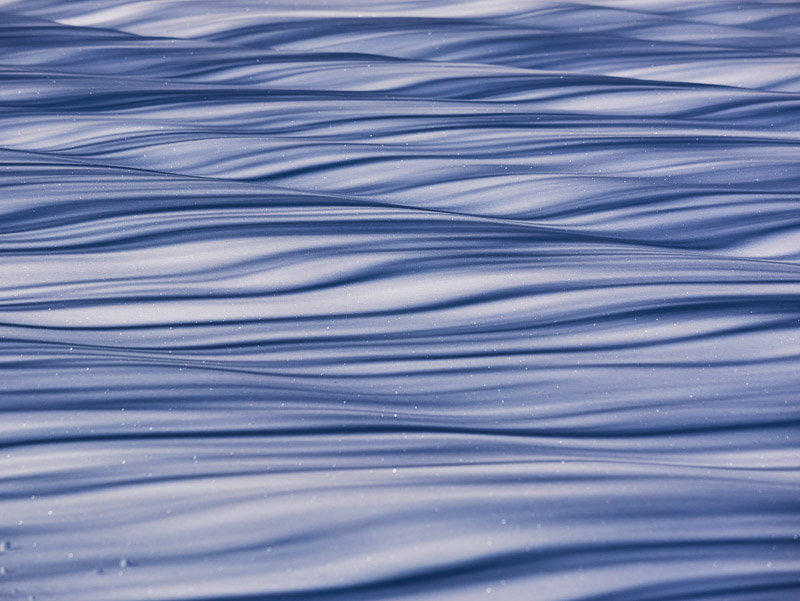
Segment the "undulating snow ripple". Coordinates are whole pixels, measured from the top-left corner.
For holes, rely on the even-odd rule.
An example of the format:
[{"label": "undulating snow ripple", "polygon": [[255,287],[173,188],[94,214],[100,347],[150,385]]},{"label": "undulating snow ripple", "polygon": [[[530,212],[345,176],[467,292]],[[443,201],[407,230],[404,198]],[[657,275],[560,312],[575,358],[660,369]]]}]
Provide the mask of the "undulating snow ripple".
[{"label": "undulating snow ripple", "polygon": [[800,598],[800,9],[795,1],[512,1],[0,0],[0,599],[14,601],[349,601],[489,599],[547,601],[786,601]]}]

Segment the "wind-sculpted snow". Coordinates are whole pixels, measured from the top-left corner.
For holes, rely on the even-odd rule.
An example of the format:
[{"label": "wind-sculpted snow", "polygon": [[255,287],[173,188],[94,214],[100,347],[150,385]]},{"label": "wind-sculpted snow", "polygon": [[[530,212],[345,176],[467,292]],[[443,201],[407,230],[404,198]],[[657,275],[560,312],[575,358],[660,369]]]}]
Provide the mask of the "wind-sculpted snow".
[{"label": "wind-sculpted snow", "polygon": [[76,601],[438,600],[633,601],[783,601],[800,598],[800,12],[795,2],[368,2],[0,0],[0,600]]}]

